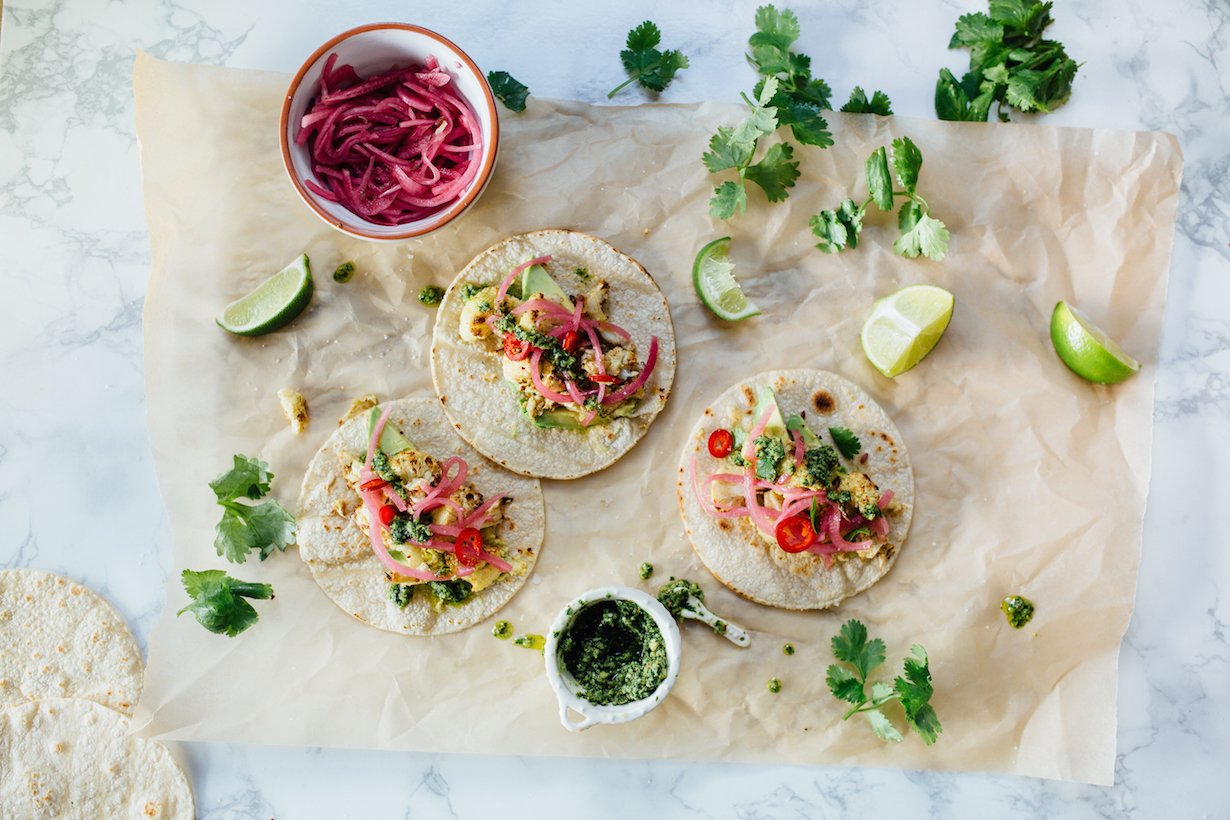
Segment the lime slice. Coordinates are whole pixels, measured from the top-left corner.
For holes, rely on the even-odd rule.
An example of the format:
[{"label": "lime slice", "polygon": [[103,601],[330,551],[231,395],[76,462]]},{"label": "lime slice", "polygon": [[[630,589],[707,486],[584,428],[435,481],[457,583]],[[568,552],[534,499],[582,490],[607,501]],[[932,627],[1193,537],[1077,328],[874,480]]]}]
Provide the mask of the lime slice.
[{"label": "lime slice", "polygon": [[719,318],[731,321],[741,320],[760,314],[760,310],[746,298],[733,274],[734,265],[729,259],[727,253],[731,237],[722,237],[706,244],[698,253],[693,263],[693,284],[702,303]]},{"label": "lime slice", "polygon": [[283,327],[305,309],[309,302],[313,291],[313,284],[307,254],[302,254],[282,270],[263,282],[252,292],[227,306],[216,319],[218,325],[229,332],[239,335],[252,336],[264,334]]},{"label": "lime slice", "polygon": [[1141,364],[1134,359],[1076,308],[1061,300],[1055,306],[1051,319],[1050,331],[1052,342],[1061,360],[1076,374],[1089,381],[1102,384],[1115,384],[1123,381],[1139,370]]},{"label": "lime slice", "polygon": [[913,285],[904,288],[877,301],[863,327],[861,337],[864,353],[873,365],[886,377],[893,378],[913,368],[934,348],[944,333],[951,319],[954,303],[954,296],[944,289],[929,285]]}]

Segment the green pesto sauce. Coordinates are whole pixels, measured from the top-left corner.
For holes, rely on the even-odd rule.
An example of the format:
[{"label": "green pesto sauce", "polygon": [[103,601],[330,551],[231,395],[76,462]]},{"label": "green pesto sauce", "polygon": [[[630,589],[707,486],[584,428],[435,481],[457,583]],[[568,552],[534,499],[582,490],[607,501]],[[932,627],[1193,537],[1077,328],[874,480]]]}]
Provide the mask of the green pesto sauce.
[{"label": "green pesto sauce", "polygon": [[1034,603],[1020,595],[1011,595],[1004,598],[1001,604],[1001,609],[1012,627],[1019,629],[1029,622],[1033,616],[1035,610]]},{"label": "green pesto sauce", "polygon": [[780,692],[782,685],[780,679],[773,677],[768,680],[768,691],[775,694]]},{"label": "green pesto sauce", "polygon": [[782,651],[784,655],[790,656],[795,654],[795,649],[793,645],[789,643],[784,644]]},{"label": "green pesto sauce", "polygon": [[558,659],[578,683],[580,697],[596,705],[621,705],[650,697],[667,676],[668,662],[664,640],[659,629],[647,612],[629,600],[604,600],[586,607],[571,622],[559,644]]},{"label": "green pesto sauce", "polygon": [[500,620],[493,626],[492,633],[495,638],[502,640],[506,640],[512,636],[513,629],[511,623],[505,620]]},{"label": "green pesto sauce", "polygon": [[423,305],[430,306],[434,306],[439,305],[443,298],[444,294],[444,289],[438,286],[431,285],[422,288],[418,295],[418,299]]},{"label": "green pesto sauce", "polygon": [[515,645],[525,648],[539,651],[543,651],[545,644],[545,637],[537,634],[527,634],[518,637],[513,641]]},{"label": "green pesto sauce", "polygon": [[640,564],[639,570],[639,574],[642,579],[647,580],[653,575],[654,569],[653,565],[647,562]]},{"label": "green pesto sauce", "polygon": [[338,266],[333,273],[333,279],[339,283],[346,283],[352,278],[356,267],[352,261],[347,261]]}]

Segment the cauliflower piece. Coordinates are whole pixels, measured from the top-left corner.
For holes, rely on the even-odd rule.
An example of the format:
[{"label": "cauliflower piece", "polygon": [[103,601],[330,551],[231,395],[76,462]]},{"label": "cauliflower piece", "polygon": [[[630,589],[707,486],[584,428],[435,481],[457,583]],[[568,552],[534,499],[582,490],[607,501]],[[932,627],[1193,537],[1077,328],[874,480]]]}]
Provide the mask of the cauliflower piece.
[{"label": "cauliflower piece", "polygon": [[437,483],[442,473],[442,468],[440,462],[430,456],[415,450],[404,450],[388,458],[390,466],[402,478],[404,483],[408,485],[413,484],[417,479],[421,479],[431,484]]},{"label": "cauliflower piece", "polygon": [[309,410],[305,397],[298,391],[292,388],[282,388],[277,394],[281,407],[289,422],[295,434],[302,434],[306,429],[309,422]]},{"label": "cauliflower piece", "polygon": [[610,285],[604,280],[598,280],[584,295],[584,313],[596,321],[608,321],[606,310],[610,292]]},{"label": "cauliflower piece", "polygon": [[[838,487],[839,492],[849,492],[851,496],[851,503],[866,517],[874,517],[878,512],[877,504],[880,496],[879,490],[872,480],[865,474],[860,472],[850,472],[841,477]],[[870,511],[874,515],[867,515]]]},{"label": "cauliflower piece", "polygon": [[[459,325],[459,332],[461,339],[468,341],[480,341],[492,338],[494,334],[486,321],[488,317],[495,313],[495,299],[498,291],[494,286],[490,286],[478,292],[464,303],[460,316]],[[517,301],[511,297],[506,297],[509,304]]]},{"label": "cauliflower piece", "polygon": [[352,418],[366,412],[372,408],[378,406],[379,400],[375,394],[370,393],[359,397],[354,400],[344,415],[339,419],[338,423],[339,427]]}]

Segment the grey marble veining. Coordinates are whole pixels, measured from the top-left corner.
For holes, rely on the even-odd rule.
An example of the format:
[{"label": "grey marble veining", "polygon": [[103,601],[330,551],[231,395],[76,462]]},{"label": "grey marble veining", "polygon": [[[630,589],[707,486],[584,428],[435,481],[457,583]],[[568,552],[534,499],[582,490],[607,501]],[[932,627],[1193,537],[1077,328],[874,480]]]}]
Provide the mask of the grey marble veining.
[{"label": "grey marble veining", "polygon": [[[1230,490],[1230,6],[1224,0],[1077,0],[1059,3],[1052,33],[1083,63],[1072,102],[1042,121],[1060,125],[1167,130],[1178,135],[1186,161],[1156,395],[1154,465],[1136,610],[1121,652],[1116,785],[1106,788],[996,776],[813,767],[504,758],[204,745],[184,746],[202,817],[571,817],[583,806],[594,816],[785,818],[879,816],[922,817],[1230,817],[1230,643],[1230,512],[1223,500]],[[742,57],[755,3],[438,3],[200,0],[4,0],[0,43],[0,566],[33,566],[74,575],[107,595],[127,617],[144,645],[169,567],[169,536],[146,441],[141,362],[141,315],[149,262],[132,117],[131,64],[134,48],[178,60],[291,72],[311,49],[340,30],[371,20],[409,19],[454,37],[485,67],[508,69],[540,95],[601,102],[623,76],[616,57],[626,30],[648,16],[660,24],[666,45],[687,52],[693,64],[661,98],[666,101],[732,100],[753,81]],[[962,67],[964,54],[945,49],[956,16],[977,6],[971,1],[864,3],[793,3],[803,25],[802,48],[842,98],[854,84],[886,90],[899,114],[929,117],[936,69]],[[615,102],[642,102],[642,92],[629,88]]]}]

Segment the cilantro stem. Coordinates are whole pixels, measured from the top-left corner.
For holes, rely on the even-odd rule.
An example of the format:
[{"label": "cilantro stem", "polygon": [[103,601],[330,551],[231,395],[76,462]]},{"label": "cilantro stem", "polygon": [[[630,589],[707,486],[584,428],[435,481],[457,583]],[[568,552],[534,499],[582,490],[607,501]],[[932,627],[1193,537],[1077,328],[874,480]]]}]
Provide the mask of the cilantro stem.
[{"label": "cilantro stem", "polygon": [[612,98],[620,91],[637,80],[639,76],[639,73],[632,76],[627,80],[616,87],[608,93],[608,100]]}]

